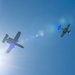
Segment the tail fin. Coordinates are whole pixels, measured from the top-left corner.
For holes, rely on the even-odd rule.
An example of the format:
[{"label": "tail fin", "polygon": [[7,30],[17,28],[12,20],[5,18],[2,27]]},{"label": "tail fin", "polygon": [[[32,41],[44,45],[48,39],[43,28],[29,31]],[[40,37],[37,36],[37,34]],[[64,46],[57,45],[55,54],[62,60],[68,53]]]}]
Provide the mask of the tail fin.
[{"label": "tail fin", "polygon": [[8,35],[7,33],[2,41],[4,44],[6,40],[7,40],[8,36]]},{"label": "tail fin", "polygon": [[58,28],[58,30],[61,29],[61,25],[59,25]]}]

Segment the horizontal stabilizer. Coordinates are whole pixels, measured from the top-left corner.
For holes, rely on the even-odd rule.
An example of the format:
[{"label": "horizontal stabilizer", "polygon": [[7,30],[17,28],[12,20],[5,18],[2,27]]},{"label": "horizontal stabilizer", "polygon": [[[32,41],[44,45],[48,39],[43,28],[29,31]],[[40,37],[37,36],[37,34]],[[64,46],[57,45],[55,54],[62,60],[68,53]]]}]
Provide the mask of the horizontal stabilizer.
[{"label": "horizontal stabilizer", "polygon": [[4,44],[6,40],[7,40],[8,36],[8,35],[7,33],[2,41]]}]

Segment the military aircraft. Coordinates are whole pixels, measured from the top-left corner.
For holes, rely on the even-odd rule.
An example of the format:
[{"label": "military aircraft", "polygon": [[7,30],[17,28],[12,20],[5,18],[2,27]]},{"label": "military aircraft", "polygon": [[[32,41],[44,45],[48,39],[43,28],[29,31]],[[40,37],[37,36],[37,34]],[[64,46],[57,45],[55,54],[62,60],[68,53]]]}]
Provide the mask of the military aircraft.
[{"label": "military aircraft", "polygon": [[17,43],[19,38],[21,34],[21,32],[18,32],[14,38],[14,39],[10,37],[9,36],[7,33],[2,41],[4,44],[6,42],[10,44],[9,48],[7,49],[6,53],[9,53],[14,47],[15,49],[15,45],[16,46],[23,48],[25,48],[23,46]]},{"label": "military aircraft", "polygon": [[65,28],[61,28],[61,25],[58,26],[58,30],[61,29],[62,29],[61,37],[63,37],[66,33],[70,34],[71,30],[68,30],[70,26],[70,24],[68,24]]}]

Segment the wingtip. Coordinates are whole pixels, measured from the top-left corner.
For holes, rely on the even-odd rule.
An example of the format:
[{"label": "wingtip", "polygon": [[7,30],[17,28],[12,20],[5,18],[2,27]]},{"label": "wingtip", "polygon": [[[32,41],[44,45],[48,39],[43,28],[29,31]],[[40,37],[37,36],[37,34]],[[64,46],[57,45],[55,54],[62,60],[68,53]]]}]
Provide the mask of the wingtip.
[{"label": "wingtip", "polygon": [[6,53],[9,53],[10,51],[11,50],[7,50]]},{"label": "wingtip", "polygon": [[21,47],[24,48],[24,46]]},{"label": "wingtip", "polygon": [[6,51],[7,54],[10,52]]},{"label": "wingtip", "polygon": [[18,33],[21,33],[19,30]]}]

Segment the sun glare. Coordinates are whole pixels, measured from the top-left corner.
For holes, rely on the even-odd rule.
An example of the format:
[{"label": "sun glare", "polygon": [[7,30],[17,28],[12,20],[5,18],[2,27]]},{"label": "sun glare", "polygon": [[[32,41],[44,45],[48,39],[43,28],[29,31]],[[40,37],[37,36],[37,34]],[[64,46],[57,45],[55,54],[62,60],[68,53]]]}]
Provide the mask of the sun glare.
[{"label": "sun glare", "polygon": [[8,57],[8,53],[7,55],[4,51],[6,50],[2,49],[0,51],[0,74],[3,75],[7,73],[9,71],[10,72],[12,68],[11,67],[11,66],[13,62],[13,61],[12,58],[13,60],[12,56],[9,55]]}]

